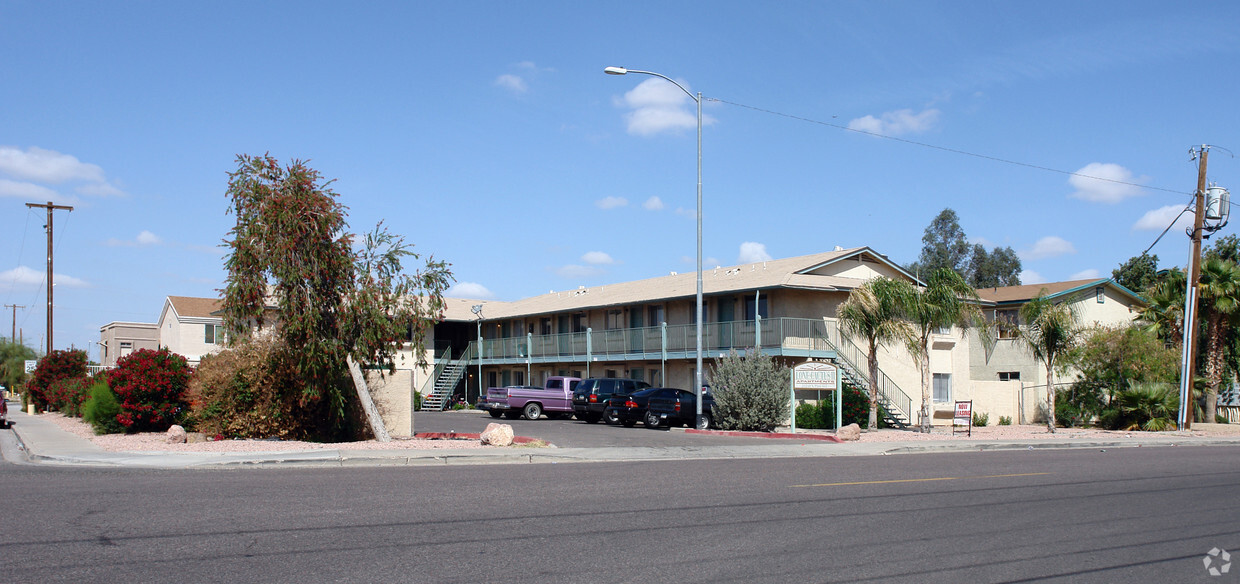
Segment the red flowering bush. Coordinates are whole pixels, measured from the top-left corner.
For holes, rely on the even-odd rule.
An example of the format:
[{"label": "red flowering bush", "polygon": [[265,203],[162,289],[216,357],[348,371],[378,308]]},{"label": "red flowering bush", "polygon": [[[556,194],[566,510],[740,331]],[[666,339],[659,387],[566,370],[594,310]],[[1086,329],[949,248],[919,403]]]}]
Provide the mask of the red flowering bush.
[{"label": "red flowering bush", "polygon": [[84,350],[54,350],[40,359],[36,368],[26,386],[28,398],[38,409],[46,409],[50,407],[57,407],[59,402],[53,394],[53,385],[58,381],[64,379],[87,378],[87,356]]},{"label": "red flowering bush", "polygon": [[48,405],[68,417],[80,417],[82,404],[90,397],[90,391],[93,381],[91,377],[82,377],[64,378],[54,381],[47,392]]},{"label": "red flowering bush", "polygon": [[107,383],[120,401],[121,411],[116,417],[129,433],[146,430],[162,431],[174,424],[187,408],[185,394],[192,372],[184,357],[163,348],[158,350],[142,349],[119,359],[116,368],[107,372]]}]

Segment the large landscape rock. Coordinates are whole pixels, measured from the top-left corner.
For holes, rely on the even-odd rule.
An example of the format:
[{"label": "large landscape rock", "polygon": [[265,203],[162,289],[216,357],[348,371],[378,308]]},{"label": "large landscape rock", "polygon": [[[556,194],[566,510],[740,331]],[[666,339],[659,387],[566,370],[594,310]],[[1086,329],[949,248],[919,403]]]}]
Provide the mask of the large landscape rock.
[{"label": "large landscape rock", "polygon": [[511,425],[496,423],[489,423],[485,430],[480,435],[480,440],[482,445],[504,446],[508,446],[513,443],[514,433]]},{"label": "large landscape rock", "polygon": [[855,423],[841,427],[836,433],[836,437],[845,441],[859,441],[861,432],[859,425]]},{"label": "large landscape rock", "polygon": [[187,442],[187,432],[181,425],[172,425],[168,430],[166,434],[166,442],[172,444],[179,444]]}]

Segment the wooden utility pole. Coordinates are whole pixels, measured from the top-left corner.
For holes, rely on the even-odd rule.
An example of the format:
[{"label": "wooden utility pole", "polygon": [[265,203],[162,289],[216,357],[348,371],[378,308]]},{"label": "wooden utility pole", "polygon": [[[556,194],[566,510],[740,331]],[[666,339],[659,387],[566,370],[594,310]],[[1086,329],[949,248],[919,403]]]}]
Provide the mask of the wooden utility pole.
[{"label": "wooden utility pole", "polygon": [[72,211],[73,207],[54,204],[49,200],[46,204],[38,203],[26,203],[27,207],[33,208],[38,207],[45,208],[47,213],[46,231],[47,235],[47,309],[46,354],[50,355],[53,349],[53,225],[53,210],[65,210]]},{"label": "wooden utility pole", "polygon": [[1186,307],[1184,315],[1183,357],[1181,376],[1181,395],[1180,430],[1190,430],[1194,416],[1193,376],[1197,357],[1196,337],[1198,304],[1198,286],[1200,274],[1201,247],[1204,223],[1207,163],[1209,147],[1204,145],[1200,149],[1200,158],[1197,187],[1195,194],[1195,212],[1194,227],[1191,235],[1192,243],[1188,279],[1186,287]]},{"label": "wooden utility pole", "polygon": [[10,342],[16,342],[17,340],[16,336],[15,317],[15,313],[17,308],[27,308],[23,305],[3,305],[7,308],[12,308],[12,330],[10,338]]}]

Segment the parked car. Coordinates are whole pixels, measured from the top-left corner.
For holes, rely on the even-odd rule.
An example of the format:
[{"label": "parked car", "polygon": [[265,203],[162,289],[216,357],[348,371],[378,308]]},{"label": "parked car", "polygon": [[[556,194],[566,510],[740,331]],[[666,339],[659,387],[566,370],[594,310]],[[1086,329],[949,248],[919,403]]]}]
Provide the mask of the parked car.
[{"label": "parked car", "polygon": [[547,379],[544,387],[526,386],[514,386],[488,389],[486,403],[482,404],[492,417],[497,418],[504,416],[512,419],[523,416],[530,420],[538,420],[545,411],[550,419],[573,414],[572,393],[581,379],[574,377],[553,376]]},{"label": "parked car", "polygon": [[694,392],[686,390],[676,390],[676,394],[660,394],[649,399],[647,405],[647,414],[643,417],[643,421],[648,428],[668,427],[684,425],[701,429],[707,429],[713,424],[715,417],[714,413],[715,401],[712,394],[707,386],[703,389],[702,408],[702,416],[699,422],[696,413],[696,397]]},{"label": "parked car", "polygon": [[673,388],[648,388],[625,396],[614,396],[608,400],[608,404],[604,412],[604,421],[609,424],[620,424],[629,428],[646,417],[649,400],[656,396],[674,396],[677,391],[684,391]]},{"label": "parked car", "polygon": [[5,390],[0,390],[0,429],[5,429],[9,427],[7,417],[8,412],[7,401],[7,395]]},{"label": "parked car", "polygon": [[587,378],[580,382],[573,394],[573,411],[577,418],[588,423],[597,423],[603,416],[611,397],[626,396],[638,391],[652,387],[646,382],[630,379],[606,378]]}]

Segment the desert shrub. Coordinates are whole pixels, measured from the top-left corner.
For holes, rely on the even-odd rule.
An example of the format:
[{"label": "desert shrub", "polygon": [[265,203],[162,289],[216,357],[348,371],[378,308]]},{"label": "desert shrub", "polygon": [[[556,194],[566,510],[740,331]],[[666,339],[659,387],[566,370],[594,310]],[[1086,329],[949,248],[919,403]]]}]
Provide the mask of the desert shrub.
[{"label": "desert shrub", "polygon": [[121,407],[115,395],[103,380],[96,380],[90,388],[90,396],[82,406],[82,414],[83,420],[92,425],[96,434],[122,433],[126,428],[119,422],[118,416],[121,412]]},{"label": "desert shrub", "polygon": [[[349,426],[335,425],[328,401],[306,399],[291,359],[280,342],[267,338],[256,338],[222,352],[204,357],[190,383],[187,395],[191,411],[188,421],[197,431],[233,438],[261,438],[276,437],[288,439],[331,440],[357,439],[357,428],[364,426],[357,411],[349,410]],[[351,383],[345,378],[340,383]]]},{"label": "desert shrub", "polygon": [[1008,426],[1012,424],[1012,418],[1007,416],[1000,416],[999,418],[998,425],[1003,426]]},{"label": "desert shrub", "polygon": [[776,363],[769,355],[751,354],[742,357],[732,350],[727,356],[715,360],[711,376],[715,398],[716,423],[723,429],[749,431],[770,431],[787,419],[789,414],[790,393],[788,388],[790,377],[789,369]]},{"label": "desert shrub", "polygon": [[1127,388],[1118,392],[1109,406],[1100,417],[1100,423],[1109,429],[1124,430],[1163,431],[1175,428],[1179,402],[1178,392],[1174,386],[1164,383],[1136,383]]},{"label": "desert shrub", "polygon": [[829,405],[825,402],[819,404],[809,403],[803,403],[798,405],[795,410],[795,421],[798,428],[814,429],[819,428],[828,428],[822,417],[822,410]]},{"label": "desert shrub", "polygon": [[1087,416],[1092,417],[1082,411],[1079,405],[1068,400],[1060,401],[1058,395],[1055,406],[1055,412],[1056,424],[1061,427],[1069,428],[1078,427],[1084,424],[1087,420]]},{"label": "desert shrub", "polygon": [[184,396],[192,372],[183,356],[173,353],[166,348],[157,350],[141,349],[119,359],[115,368],[107,372],[107,383],[118,399],[122,410],[117,419],[131,432],[144,431],[162,431],[178,421],[188,408]]},{"label": "desert shrub", "polygon": [[976,427],[984,427],[988,425],[989,421],[989,413],[984,413],[974,412],[972,418],[972,425]]},{"label": "desert shrub", "polygon": [[84,402],[88,399],[93,381],[90,377],[74,377],[59,379],[52,383],[45,394],[48,400],[48,406],[54,408],[65,416],[74,417],[81,417],[81,408]]},{"label": "desert shrub", "polygon": [[87,377],[87,356],[84,350],[54,350],[41,359],[26,386],[29,402],[34,404],[40,410],[51,407],[51,397],[52,385],[57,381],[62,379],[83,378]]}]

